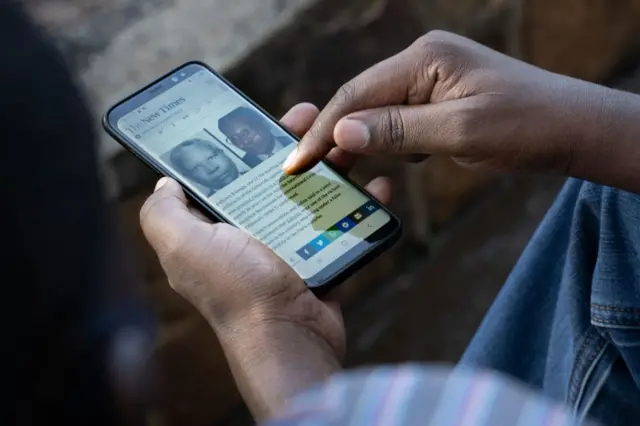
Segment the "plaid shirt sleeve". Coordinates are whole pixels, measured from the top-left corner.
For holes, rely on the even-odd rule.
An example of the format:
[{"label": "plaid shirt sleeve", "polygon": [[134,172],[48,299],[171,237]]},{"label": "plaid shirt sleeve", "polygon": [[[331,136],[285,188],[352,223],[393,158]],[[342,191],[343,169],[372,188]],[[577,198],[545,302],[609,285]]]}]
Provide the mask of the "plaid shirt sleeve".
[{"label": "plaid shirt sleeve", "polygon": [[554,402],[535,394],[509,379],[496,374],[459,368],[424,367],[408,365],[400,368],[379,368],[367,371],[360,371],[336,376],[321,387],[310,391],[296,398],[279,418],[268,422],[263,426],[417,426],[554,426],[595,425],[575,419],[568,410]]}]

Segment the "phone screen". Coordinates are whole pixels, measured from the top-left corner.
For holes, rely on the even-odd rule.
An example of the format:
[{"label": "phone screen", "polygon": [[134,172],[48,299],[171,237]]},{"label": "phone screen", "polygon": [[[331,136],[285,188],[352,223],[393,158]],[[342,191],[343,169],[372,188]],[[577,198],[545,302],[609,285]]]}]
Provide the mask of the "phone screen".
[{"label": "phone screen", "polygon": [[371,237],[394,218],[374,200],[323,163],[298,176],[286,176],[281,169],[284,162],[298,141],[264,112],[205,66],[198,64],[188,64],[160,81],[156,89],[152,87],[114,108],[108,116],[116,131],[138,150],[155,160],[161,170],[167,171],[228,222],[246,231],[272,249],[304,279],[321,276],[323,270],[340,268],[340,264],[356,258],[372,244]]}]

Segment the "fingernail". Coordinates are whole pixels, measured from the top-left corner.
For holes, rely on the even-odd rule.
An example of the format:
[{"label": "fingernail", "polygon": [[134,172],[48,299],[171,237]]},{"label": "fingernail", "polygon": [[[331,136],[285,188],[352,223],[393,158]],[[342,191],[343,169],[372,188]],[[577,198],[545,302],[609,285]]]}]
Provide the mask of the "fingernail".
[{"label": "fingernail", "polygon": [[154,191],[157,191],[162,187],[168,182],[168,178],[166,177],[162,177],[157,183],[155,187]]},{"label": "fingernail", "polygon": [[370,141],[371,135],[368,127],[363,122],[346,118],[348,119],[343,119],[337,124],[335,133],[336,139],[341,148],[348,149],[361,149],[367,146]]},{"label": "fingernail", "polygon": [[289,155],[285,161],[282,167],[286,172],[295,162],[298,153],[298,149],[296,147]]}]

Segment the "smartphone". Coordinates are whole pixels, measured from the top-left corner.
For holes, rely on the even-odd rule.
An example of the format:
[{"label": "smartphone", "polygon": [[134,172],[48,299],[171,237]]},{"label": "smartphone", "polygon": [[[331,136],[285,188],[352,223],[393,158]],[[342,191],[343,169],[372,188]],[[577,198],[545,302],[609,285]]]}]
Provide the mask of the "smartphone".
[{"label": "smartphone", "polygon": [[188,196],[212,219],[226,222],[244,230],[262,242],[292,267],[311,289],[321,292],[335,286],[393,244],[401,234],[401,221],[358,186],[332,169],[330,165],[323,162],[304,174],[290,177],[282,172],[282,165],[299,140],[277,121],[211,68],[201,62],[189,62],[153,82],[109,109],[103,119],[104,129],[117,141],[155,171],[180,182]]}]

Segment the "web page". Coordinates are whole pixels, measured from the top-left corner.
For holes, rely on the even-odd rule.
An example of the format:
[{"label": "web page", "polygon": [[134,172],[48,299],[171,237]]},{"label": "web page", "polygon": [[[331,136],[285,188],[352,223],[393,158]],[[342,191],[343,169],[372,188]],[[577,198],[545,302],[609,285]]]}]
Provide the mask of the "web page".
[{"label": "web page", "polygon": [[184,184],[205,199],[232,224],[248,232],[272,249],[304,279],[312,277],[390,221],[390,216],[377,204],[323,164],[318,165],[308,172],[297,176],[286,176],[280,167],[295,145],[295,140],[238,94],[228,87],[213,74],[203,69],[118,120],[118,128],[152,155],[183,178]]}]

